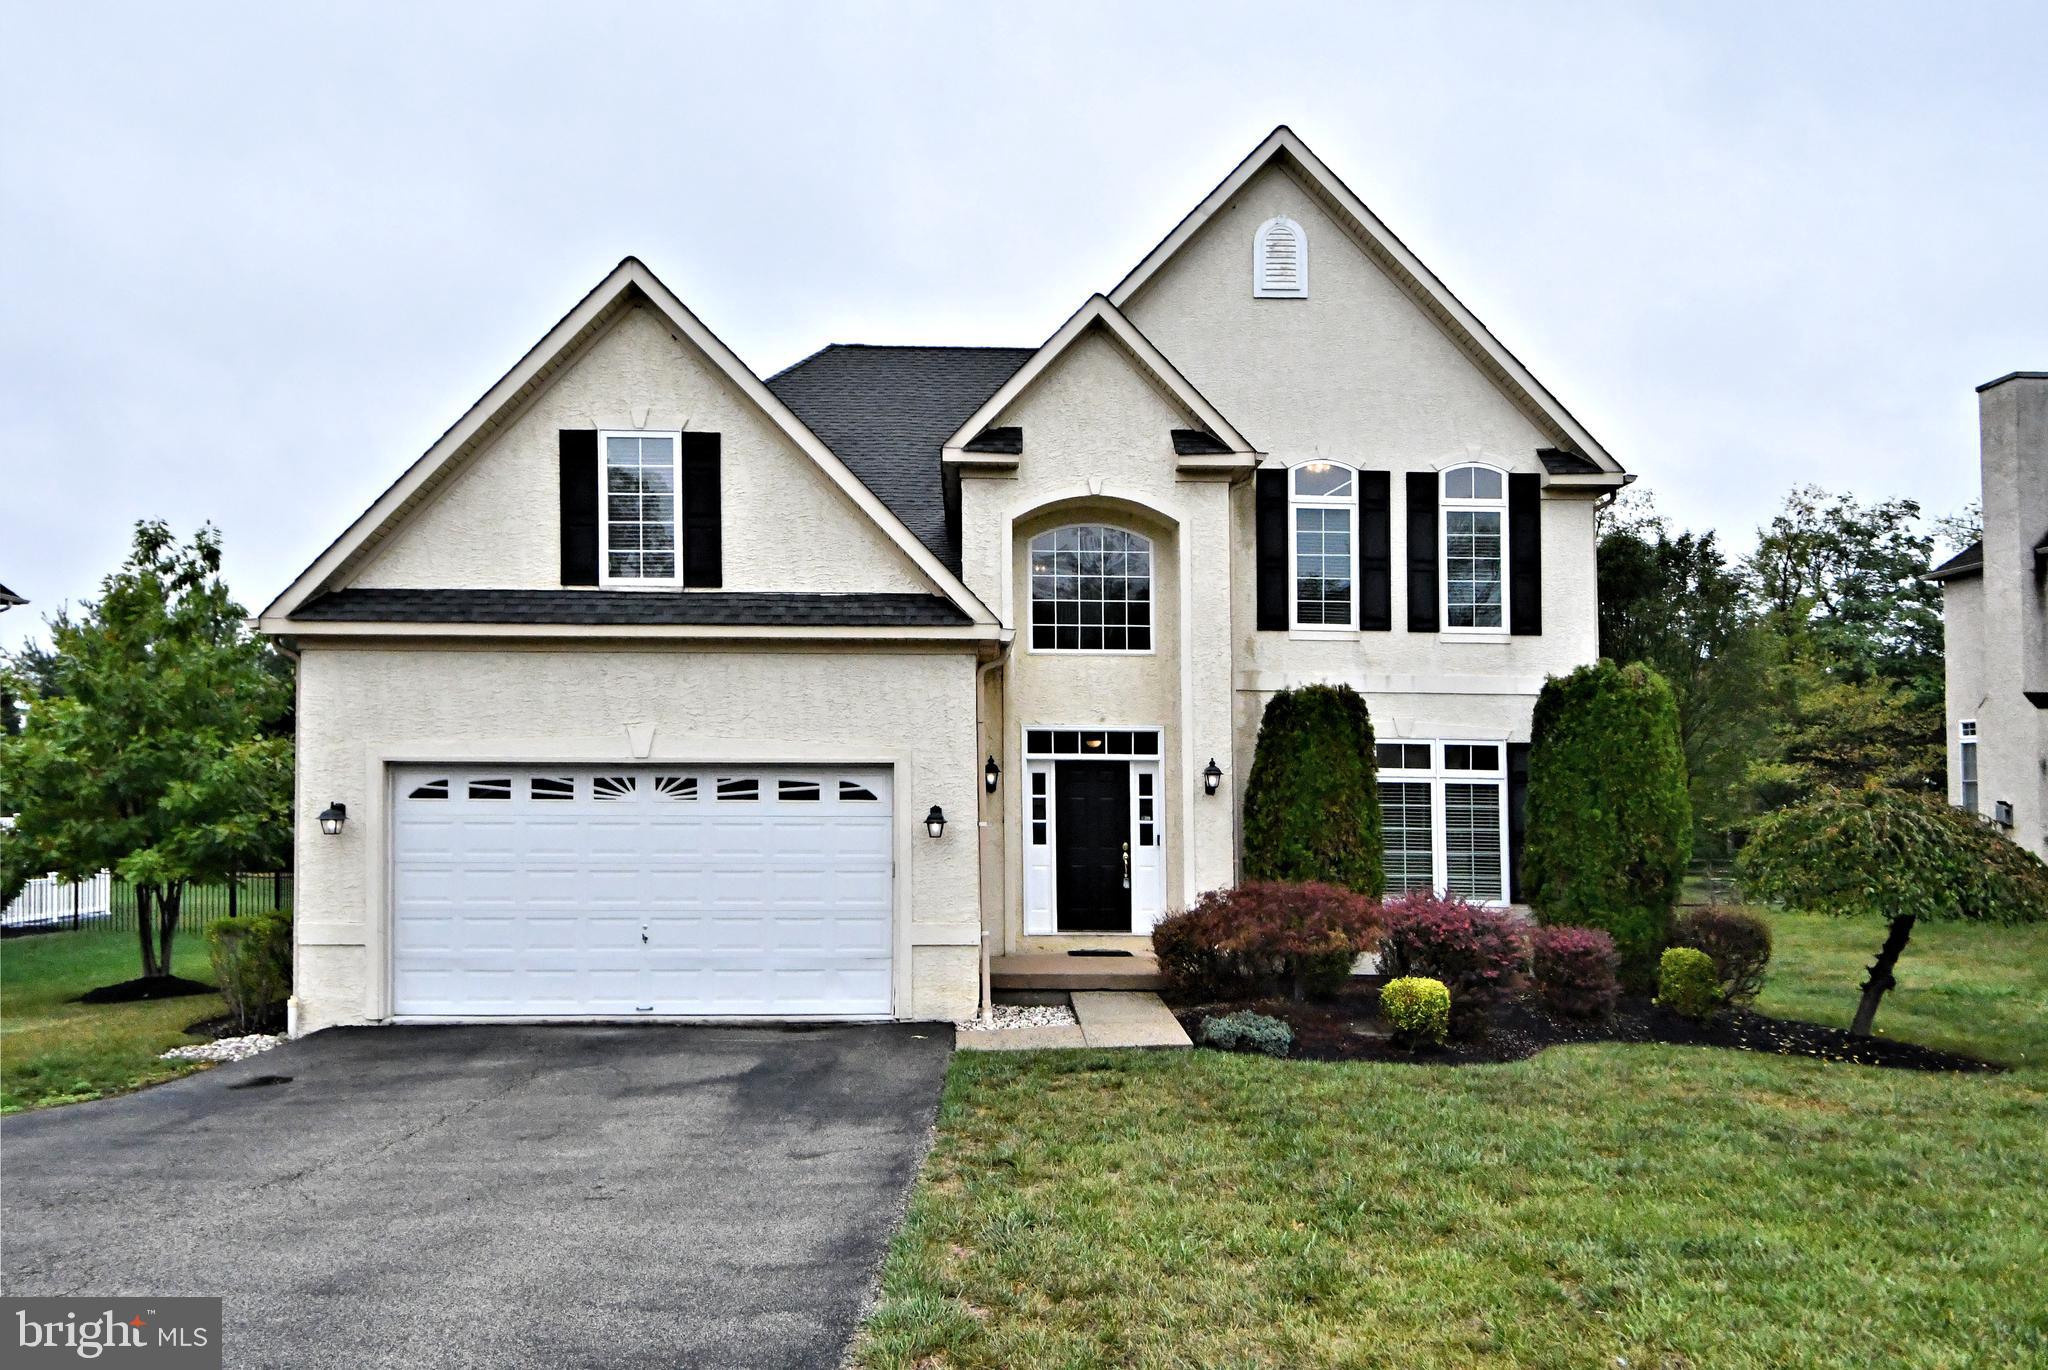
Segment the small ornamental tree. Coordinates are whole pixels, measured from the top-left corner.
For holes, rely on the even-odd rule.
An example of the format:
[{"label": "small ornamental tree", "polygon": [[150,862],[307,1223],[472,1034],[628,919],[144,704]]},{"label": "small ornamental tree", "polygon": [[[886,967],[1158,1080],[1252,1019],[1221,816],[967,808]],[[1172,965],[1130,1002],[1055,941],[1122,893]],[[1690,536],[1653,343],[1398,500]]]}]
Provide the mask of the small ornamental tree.
[{"label": "small ornamental tree", "polygon": [[1338,885],[1375,898],[1385,886],[1373,732],[1365,700],[1350,687],[1316,685],[1276,693],[1265,708],[1243,805],[1244,877],[1249,881],[1317,882]]},{"label": "small ornamental tree", "polygon": [[[288,853],[291,837],[292,743],[270,731],[289,705],[291,686],[221,581],[219,534],[207,526],[181,547],[161,521],[138,522],[132,552],[81,615],[54,617],[50,688],[39,691],[20,735],[0,738],[0,788],[18,810],[15,830],[0,846],[0,886],[27,873],[54,871],[76,880],[108,867],[135,888],[142,978],[169,977],[183,894],[190,882],[222,880],[235,871],[273,867]],[[25,695],[29,683],[15,671],[14,688]]]},{"label": "small ornamental tree", "polygon": [[1620,955],[1622,983],[1641,990],[1652,984],[1691,847],[1692,817],[1675,703],[1663,677],[1640,663],[1621,667],[1604,660],[1547,680],[1535,706],[1521,873],[1524,896],[1545,925],[1595,928],[1610,934]]},{"label": "small ornamental tree", "polygon": [[1749,896],[1799,909],[1888,920],[1888,933],[1868,973],[1851,1032],[1867,1036],[1884,993],[1895,984],[1893,971],[1918,918],[2009,924],[2048,920],[2048,865],[2002,835],[1993,824],[1933,797],[1873,786],[1859,791],[1824,789],[1805,802],[1762,818],[1738,859],[1739,878]]}]

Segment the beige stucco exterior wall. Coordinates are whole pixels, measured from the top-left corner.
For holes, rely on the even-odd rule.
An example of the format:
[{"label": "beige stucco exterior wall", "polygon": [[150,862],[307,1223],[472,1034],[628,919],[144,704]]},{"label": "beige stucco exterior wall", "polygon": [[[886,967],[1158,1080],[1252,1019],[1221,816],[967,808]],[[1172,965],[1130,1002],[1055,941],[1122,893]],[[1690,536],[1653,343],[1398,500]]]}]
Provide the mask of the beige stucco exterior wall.
[{"label": "beige stucco exterior wall", "polygon": [[[1002,729],[990,742],[1003,767],[1002,796],[990,806],[991,859],[1002,862],[1001,946],[1023,947],[1021,816],[1025,813],[1022,731],[1029,726],[1097,723],[1162,728],[1162,809],[1166,831],[1165,907],[1178,908],[1201,890],[1229,883],[1234,867],[1230,796],[1197,799],[1197,773],[1210,755],[1229,755],[1229,508],[1227,483],[1178,475],[1169,432],[1193,422],[1108,334],[1097,329],[1081,336],[995,422],[1023,428],[1023,453],[1013,474],[968,473],[962,480],[963,578],[1017,635],[1000,677]],[[1033,652],[1029,645],[1028,542],[1038,532],[1075,522],[1101,522],[1131,529],[1153,540],[1154,643],[1147,654]]]},{"label": "beige stucco exterior wall", "polygon": [[2000,800],[2013,805],[2012,839],[2048,859],[2048,713],[2027,699],[2027,691],[2048,691],[2048,586],[2035,570],[2034,547],[2048,531],[2048,377],[2021,376],[1991,386],[1980,394],[1981,456],[1984,530],[1982,572],[1945,581],[1946,715],[1950,801],[1961,802],[1959,722],[1973,719],[1978,725],[1979,811],[1989,818]]},{"label": "beige stucco exterior wall", "polygon": [[365,587],[549,588],[560,587],[559,438],[561,429],[705,430],[721,434],[724,590],[932,592],[928,579],[817,466],[650,306],[628,309],[510,423],[398,529],[348,583]]},{"label": "beige stucco exterior wall", "polygon": [[[1593,496],[1547,488],[1542,510],[1544,634],[1488,637],[1407,632],[1405,474],[1479,461],[1513,472],[1543,473],[1536,450],[1557,444],[1479,369],[1428,313],[1372,260],[1290,173],[1271,167],[1254,178],[1125,307],[1125,311],[1266,456],[1266,465],[1288,467],[1317,459],[1391,473],[1392,630],[1340,636],[1256,631],[1253,495],[1248,485],[1235,492],[1232,527],[1236,767],[1248,769],[1263,701],[1275,690],[1311,682],[1349,683],[1366,695],[1381,736],[1527,739],[1535,695],[1546,675],[1569,670],[1598,656]],[[1303,225],[1310,246],[1307,299],[1254,299],[1251,287],[1251,245],[1258,225],[1281,214]]]},{"label": "beige stucco exterior wall", "polygon": [[[327,839],[310,821],[298,824],[295,1030],[382,1020],[388,1013],[386,865],[386,766],[409,760],[765,761],[832,760],[893,765],[897,873],[896,1010],[899,1017],[949,1019],[973,1014],[978,1000],[977,856],[972,822],[980,791],[971,652],[835,645],[823,650],[620,645],[462,647],[445,644],[304,647],[299,676],[298,812],[309,813],[341,799],[351,815],[343,835]],[[941,839],[928,838],[919,820],[934,803],[956,818]],[[638,758],[628,741],[627,723],[653,726],[652,750]]]}]

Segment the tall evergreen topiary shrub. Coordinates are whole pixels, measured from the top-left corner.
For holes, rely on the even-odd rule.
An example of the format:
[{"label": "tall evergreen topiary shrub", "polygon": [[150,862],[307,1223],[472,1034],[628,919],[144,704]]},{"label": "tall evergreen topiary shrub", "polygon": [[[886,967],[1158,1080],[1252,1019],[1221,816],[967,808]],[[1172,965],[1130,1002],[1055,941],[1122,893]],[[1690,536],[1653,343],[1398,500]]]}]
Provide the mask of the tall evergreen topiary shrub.
[{"label": "tall evergreen topiary shrub", "polygon": [[1365,700],[1350,687],[1316,685],[1276,693],[1265,708],[1243,805],[1244,876],[1247,881],[1324,882],[1376,897],[1384,890],[1383,858],[1373,732]]},{"label": "tall evergreen topiary shrub", "polygon": [[1543,924],[1595,928],[1610,934],[1621,957],[1621,981],[1632,989],[1654,985],[1659,957],[1669,937],[1671,913],[1690,854],[1692,819],[1674,695],[1660,675],[1640,663],[1623,667],[1604,660],[1546,681],[1535,708],[1521,873],[1523,894]]}]

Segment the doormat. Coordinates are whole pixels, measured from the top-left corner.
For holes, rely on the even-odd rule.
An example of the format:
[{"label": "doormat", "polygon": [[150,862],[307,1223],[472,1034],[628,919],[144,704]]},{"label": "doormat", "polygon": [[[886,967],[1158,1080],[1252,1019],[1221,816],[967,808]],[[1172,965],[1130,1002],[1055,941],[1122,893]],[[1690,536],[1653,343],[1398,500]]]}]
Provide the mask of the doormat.
[{"label": "doormat", "polygon": [[1128,958],[1133,956],[1132,951],[1119,949],[1070,949],[1067,954],[1074,957],[1119,957]]}]

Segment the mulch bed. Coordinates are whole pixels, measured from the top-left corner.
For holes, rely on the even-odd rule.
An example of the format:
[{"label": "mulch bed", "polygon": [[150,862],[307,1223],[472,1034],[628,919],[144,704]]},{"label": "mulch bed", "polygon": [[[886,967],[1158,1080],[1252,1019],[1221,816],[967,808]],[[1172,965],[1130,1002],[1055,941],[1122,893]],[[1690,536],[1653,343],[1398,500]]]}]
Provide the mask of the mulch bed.
[{"label": "mulch bed", "polygon": [[93,1004],[118,1003],[175,998],[216,992],[215,986],[176,976],[157,976],[139,978],[91,990],[79,996],[77,1002]]},{"label": "mulch bed", "polygon": [[1720,1047],[1865,1065],[1931,1071],[2002,1071],[2003,1067],[1967,1056],[1889,1039],[1856,1037],[1843,1030],[1799,1021],[1776,1019],[1747,1010],[1729,1010],[1702,1024],[1659,1008],[1647,998],[1625,998],[1612,1018],[1601,1023],[1559,1019],[1532,1002],[1515,1002],[1492,1011],[1485,1036],[1410,1051],[1389,1041],[1377,1017],[1378,984],[1362,981],[1349,986],[1332,1000],[1300,1003],[1275,999],[1217,1004],[1174,1004],[1175,1015],[1196,1042],[1202,1017],[1247,1009],[1286,1021],[1295,1034],[1291,1058],[1321,1061],[1375,1061],[1443,1065],[1489,1064],[1522,1060],[1552,1045],[1599,1042],[1643,1042]]}]

